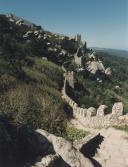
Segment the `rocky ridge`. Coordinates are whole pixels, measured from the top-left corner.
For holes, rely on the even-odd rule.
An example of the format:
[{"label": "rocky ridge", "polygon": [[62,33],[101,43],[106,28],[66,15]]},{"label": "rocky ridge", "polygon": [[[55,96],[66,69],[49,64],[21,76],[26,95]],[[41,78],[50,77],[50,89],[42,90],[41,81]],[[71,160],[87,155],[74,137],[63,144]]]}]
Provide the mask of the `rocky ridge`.
[{"label": "rocky ridge", "polygon": [[[28,29],[22,36],[23,40],[25,40],[28,44],[31,40],[35,39],[38,41],[39,41],[43,40],[43,44],[45,45],[46,52],[48,52],[50,54],[54,54],[54,56],[56,56],[58,60],[57,61],[61,62],[61,59],[65,60],[70,57],[73,57],[72,62],[75,62],[77,66],[77,71],[86,70],[91,74],[95,76],[97,76],[97,81],[102,82],[102,77],[99,77],[99,72],[102,73],[108,77],[110,77],[112,72],[111,73],[111,68],[105,68],[103,62],[99,59],[97,59],[97,57],[96,52],[92,51],[92,50],[87,48],[86,43],[86,41],[83,45],[83,41],[81,39],[81,35],[78,35],[73,37],[69,37],[65,35],[63,35],[52,33],[48,31],[46,31],[40,26],[35,25],[35,24],[30,22],[26,20],[16,16],[13,14],[7,14],[6,16],[9,21],[15,24],[20,27],[27,27]],[[83,67],[83,59],[84,55],[87,59],[86,65],[87,66]],[[67,46],[67,42],[71,47],[70,50]],[[46,55],[48,54],[44,55],[50,60],[51,58]]]},{"label": "rocky ridge", "polygon": [[91,134],[88,136],[79,141],[79,142],[77,141],[73,143],[70,142],[61,137],[58,137],[45,131],[41,129],[39,129],[35,131],[38,133],[50,142],[53,146],[53,148],[55,152],[56,153],[51,155],[46,155],[48,156],[42,158],[41,161],[38,162],[34,165],[37,167],[46,167],[46,166],[50,167],[54,167],[54,166],[58,167],[62,166],[60,167],[92,167],[94,166],[92,162],[81,152],[82,147],[87,144],[87,146],[89,141],[94,140],[94,139],[99,137],[99,133]]}]

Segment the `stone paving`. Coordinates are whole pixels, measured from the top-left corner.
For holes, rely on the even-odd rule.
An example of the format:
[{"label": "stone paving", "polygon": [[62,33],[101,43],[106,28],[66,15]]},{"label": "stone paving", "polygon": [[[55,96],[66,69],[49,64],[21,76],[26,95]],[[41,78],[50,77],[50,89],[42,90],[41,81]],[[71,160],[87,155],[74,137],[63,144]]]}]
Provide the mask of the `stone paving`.
[{"label": "stone paving", "polygon": [[103,141],[102,142],[99,146],[99,149],[97,149],[97,152],[93,158],[97,161],[103,166],[101,167],[128,167],[128,133],[124,132],[125,131],[118,130],[114,128],[100,129],[87,128],[82,125],[78,120],[74,119],[72,119],[69,124],[78,129],[82,129],[83,130],[88,131],[91,133],[97,132],[101,134],[100,135],[104,137]]}]

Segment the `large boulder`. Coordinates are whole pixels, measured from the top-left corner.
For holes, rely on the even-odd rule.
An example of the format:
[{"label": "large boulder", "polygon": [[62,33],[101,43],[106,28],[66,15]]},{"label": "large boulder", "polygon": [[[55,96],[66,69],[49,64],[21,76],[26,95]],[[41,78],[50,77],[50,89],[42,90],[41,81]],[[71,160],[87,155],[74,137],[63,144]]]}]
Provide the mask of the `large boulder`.
[{"label": "large boulder", "polygon": [[100,71],[104,73],[105,71],[105,69],[103,63],[100,61],[88,61],[87,64],[87,70],[92,74],[96,74],[97,71]]},{"label": "large boulder", "polygon": [[94,59],[95,61],[96,55],[95,57],[96,52],[92,52],[94,53],[88,53],[89,60],[90,59]]},{"label": "large boulder", "polygon": [[112,75],[111,68],[107,68],[105,71],[105,73],[107,76],[111,76]]},{"label": "large boulder", "polygon": [[79,151],[75,149],[77,148],[74,148],[72,143],[68,141],[61,137],[56,137],[56,136],[45,131],[40,129],[36,130],[36,132],[37,132],[41,135],[45,137],[50,143],[52,143],[53,146],[56,153],[57,154],[70,166],[73,167],[93,167],[92,163],[91,162],[88,158],[84,157],[84,155]]}]

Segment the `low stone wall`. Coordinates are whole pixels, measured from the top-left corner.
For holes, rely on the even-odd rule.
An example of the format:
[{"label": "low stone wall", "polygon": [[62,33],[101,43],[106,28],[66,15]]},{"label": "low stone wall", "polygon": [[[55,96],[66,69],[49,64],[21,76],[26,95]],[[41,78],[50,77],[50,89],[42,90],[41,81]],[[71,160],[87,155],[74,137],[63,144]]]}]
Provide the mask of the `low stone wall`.
[{"label": "low stone wall", "polygon": [[112,108],[112,112],[110,113],[106,112],[107,105],[101,105],[97,110],[93,107],[87,108],[89,109],[83,109],[85,108],[78,107],[77,103],[70,98],[66,93],[66,78],[64,81],[64,85],[62,91],[62,98],[72,107],[73,111],[73,117],[79,120],[85,127],[94,128],[99,128],[113,126],[119,125],[126,124],[128,123],[128,114],[124,115],[123,114],[123,104],[120,102],[114,104]]}]

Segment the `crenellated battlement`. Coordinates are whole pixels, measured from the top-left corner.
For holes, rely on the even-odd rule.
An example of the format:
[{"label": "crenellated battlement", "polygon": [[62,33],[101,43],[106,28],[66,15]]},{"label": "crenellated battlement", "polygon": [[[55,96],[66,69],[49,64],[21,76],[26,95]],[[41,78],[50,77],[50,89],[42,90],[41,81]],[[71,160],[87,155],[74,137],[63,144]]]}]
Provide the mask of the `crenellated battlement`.
[{"label": "crenellated battlement", "polygon": [[123,106],[122,102],[118,102],[113,105],[112,110],[111,112],[108,112],[107,107],[106,105],[100,105],[97,109],[93,107],[88,108],[83,108],[79,107],[77,103],[68,96],[66,92],[66,78],[65,76],[64,85],[62,91],[62,98],[72,107],[73,113],[73,117],[79,120],[85,127],[96,128],[107,127],[122,124],[128,123],[128,114],[124,115],[123,114]]}]

